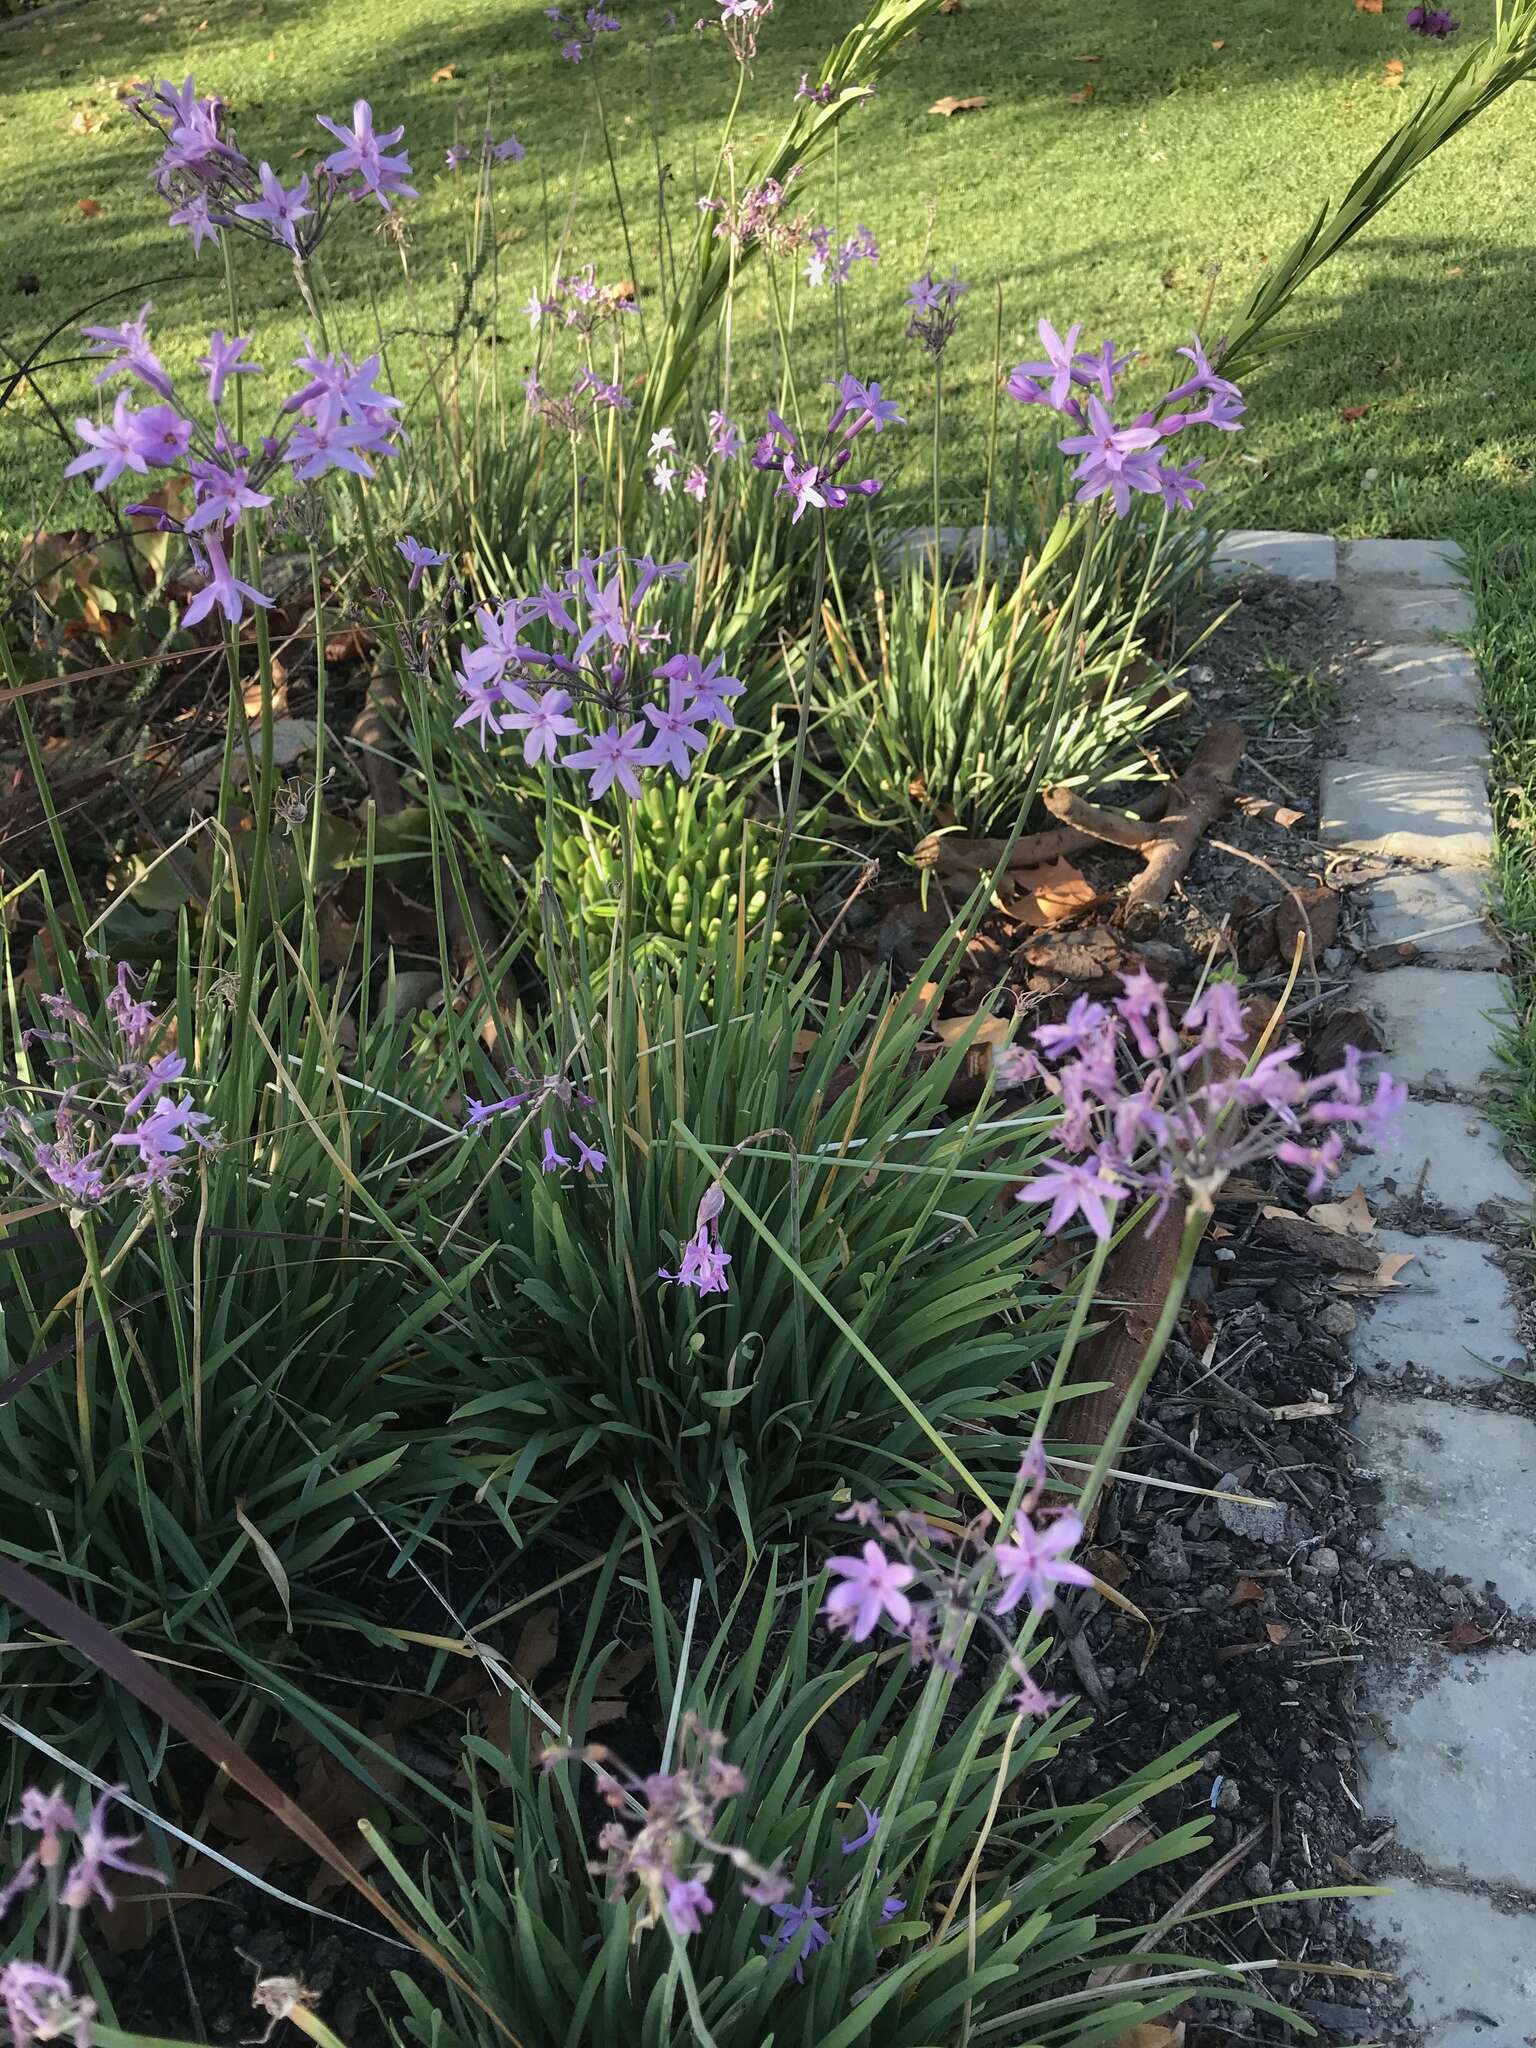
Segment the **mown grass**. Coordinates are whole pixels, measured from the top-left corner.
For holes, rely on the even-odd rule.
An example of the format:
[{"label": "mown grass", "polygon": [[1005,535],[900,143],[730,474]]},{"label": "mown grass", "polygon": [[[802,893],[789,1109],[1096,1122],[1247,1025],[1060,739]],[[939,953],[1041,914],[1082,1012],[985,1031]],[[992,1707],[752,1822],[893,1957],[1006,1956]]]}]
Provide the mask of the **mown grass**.
[{"label": "mown grass", "polygon": [[[1378,16],[1339,0],[1168,0],[1154,11],[1073,0],[970,0],[935,20],[804,191],[821,218],[869,222],[885,250],[878,272],[861,266],[844,302],[854,356],[923,409],[922,373],[901,338],[900,284],[926,260],[958,264],[975,288],[947,368],[948,472],[957,499],[974,489],[983,447],[999,288],[1004,356],[1021,354],[1039,313],[1160,348],[1198,323],[1213,332],[1322,198],[1337,193],[1415,97],[1456,62],[1457,46],[1424,45],[1405,33],[1395,0]],[[194,267],[144,180],[151,140],[111,96],[110,80],[192,71],[236,105],[242,140],[294,176],[322,139],[312,116],[363,95],[406,127],[423,187],[403,256],[348,231],[335,234],[326,258],[360,344],[382,328],[400,385],[427,368],[458,291],[459,193],[439,168],[457,121],[476,132],[487,106],[529,146],[527,163],[501,180],[499,347],[517,368],[530,351],[520,306],[551,237],[574,208],[570,247],[609,268],[623,261],[588,68],[558,62],[538,0],[375,0],[151,0],[121,13],[90,4],[0,36],[0,177],[11,200],[0,268],[0,339],[19,353],[97,295],[138,286],[155,299],[167,361],[185,368],[222,307],[216,258]],[[1536,932],[1536,868],[1524,789],[1536,736],[1528,679],[1536,662],[1536,425],[1529,404],[1536,354],[1524,308],[1531,263],[1529,93],[1516,90],[1435,159],[1299,302],[1303,334],[1250,381],[1250,425],[1224,464],[1232,520],[1356,533],[1450,534],[1473,560],[1503,812],[1500,872],[1506,915],[1520,945]],[[626,7],[628,38],[600,73],[642,279],[655,248],[655,134],[681,208],[704,183],[704,155],[732,88],[731,63],[715,39],[661,32],[659,8]],[[0,417],[0,534],[84,519],[86,494],[58,488],[59,453],[41,396],[27,390]],[[771,133],[799,76],[858,15],[857,0],[778,0],[746,100],[743,141]],[[300,338],[281,262],[243,261],[242,287],[266,361],[280,363]],[[797,352],[808,380],[837,356],[831,299],[799,293]],[[1517,1123],[1536,1140],[1536,1025],[1519,1031]],[[765,299],[745,309],[746,377],[772,375]],[[78,363],[50,371],[44,389],[66,419],[85,398],[88,371]],[[986,109],[946,120],[925,110],[941,94],[986,96]],[[110,117],[88,135],[71,126],[81,109]],[[1489,10],[1467,6],[1469,34]]]}]

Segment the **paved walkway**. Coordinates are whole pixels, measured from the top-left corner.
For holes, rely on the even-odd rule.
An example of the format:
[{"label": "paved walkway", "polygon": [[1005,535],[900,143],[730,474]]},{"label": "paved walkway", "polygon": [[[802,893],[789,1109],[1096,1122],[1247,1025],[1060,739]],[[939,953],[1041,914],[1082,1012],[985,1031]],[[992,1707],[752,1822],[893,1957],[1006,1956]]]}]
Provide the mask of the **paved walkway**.
[{"label": "paved walkway", "polygon": [[[1362,1322],[1352,1341],[1364,1388],[1357,1425],[1362,1469],[1381,1483],[1384,1503],[1376,1553],[1387,1571],[1397,1559],[1492,1587],[1513,1607],[1536,1615],[1536,1429],[1526,1419],[1482,1405],[1501,1382],[1487,1362],[1525,1371],[1519,1320],[1489,1240],[1501,1220],[1525,1223],[1536,1192],[1508,1162],[1484,1108],[1499,1014],[1506,1006],[1502,948],[1481,913],[1491,840],[1478,676],[1472,658],[1444,636],[1468,636],[1475,620],[1454,544],[1243,532],[1225,538],[1218,563],[1340,588],[1349,629],[1368,645],[1337,758],[1323,772],[1320,837],[1337,847],[1403,861],[1370,890],[1377,946],[1402,949],[1402,964],[1357,976],[1354,999],[1381,1019],[1386,1063],[1413,1091],[1409,1107],[1357,1176],[1376,1212],[1411,1203],[1412,1233],[1377,1232],[1380,1249],[1414,1254],[1399,1283]],[[1361,1750],[1360,1802],[1392,1827],[1393,1894],[1361,1906],[1371,1933],[1397,1945],[1423,2048],[1525,2048],[1536,2041],[1536,1655],[1491,1644],[1461,1656],[1435,1645],[1375,1644],[1389,1658],[1371,1704],[1377,1731]],[[1407,1395],[1393,1384],[1409,1366],[1432,1378],[1434,1395]],[[1454,1621],[1455,1584],[1447,1584],[1447,1622]]]}]

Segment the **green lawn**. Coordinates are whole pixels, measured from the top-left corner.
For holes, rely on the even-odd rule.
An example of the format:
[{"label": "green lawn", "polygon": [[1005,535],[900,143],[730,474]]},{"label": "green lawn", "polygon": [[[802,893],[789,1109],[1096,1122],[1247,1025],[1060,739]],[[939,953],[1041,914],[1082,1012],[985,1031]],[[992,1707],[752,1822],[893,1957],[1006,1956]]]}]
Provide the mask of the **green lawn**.
[{"label": "green lawn", "polygon": [[[885,250],[878,272],[861,265],[846,298],[854,354],[923,410],[922,370],[901,340],[900,287],[925,258],[958,265],[975,287],[949,369],[956,483],[974,479],[990,386],[993,287],[1004,292],[1004,353],[1021,354],[1040,313],[1154,348],[1183,338],[1213,293],[1212,333],[1324,197],[1335,196],[1416,97],[1457,62],[1458,45],[1423,45],[1403,29],[1401,0],[1372,15],[1343,0],[965,0],[958,13],[935,19],[804,190],[823,218],[869,222]],[[8,201],[0,268],[0,339],[19,352],[94,296],[143,282],[171,365],[186,365],[223,313],[217,257],[194,267],[145,181],[152,139],[112,100],[111,81],[192,71],[235,104],[242,144],[292,175],[324,140],[312,117],[369,96],[381,119],[405,121],[424,197],[412,212],[407,275],[392,249],[345,222],[326,252],[362,343],[381,319],[403,384],[451,302],[463,237],[460,193],[439,168],[457,116],[476,129],[487,101],[528,146],[527,163],[501,175],[505,348],[520,367],[528,333],[518,314],[552,223],[575,204],[574,247],[609,268],[623,262],[588,76],[556,59],[538,0],[156,0],[110,9],[102,2],[0,36],[0,176]],[[1504,784],[1520,783],[1536,731],[1526,680],[1536,656],[1536,336],[1527,313],[1534,244],[1527,213],[1536,159],[1528,89],[1517,89],[1441,154],[1298,303],[1306,334],[1250,380],[1249,430],[1221,451],[1234,521],[1360,532],[1451,534],[1476,564]],[[685,216],[733,82],[719,39],[667,33],[644,54],[659,8],[620,4],[630,34],[602,70],[643,283],[655,249],[653,114]],[[85,518],[85,492],[60,493],[42,402],[32,393],[0,415],[0,534]],[[771,133],[801,72],[858,16],[857,0],[778,0],[749,89],[744,133]],[[241,281],[263,359],[279,362],[299,336],[281,259],[243,248]],[[1505,858],[1515,924],[1536,924],[1523,797],[1513,797]],[[832,308],[802,294],[801,346],[807,381],[833,364]],[[85,369],[51,371],[46,390],[67,417],[86,394]],[[986,110],[946,120],[925,111],[939,94],[986,95]],[[1492,12],[1486,0],[1466,0],[1466,38]],[[75,132],[80,108],[111,116],[95,133]],[[761,304],[744,309],[744,328],[767,326]]]}]

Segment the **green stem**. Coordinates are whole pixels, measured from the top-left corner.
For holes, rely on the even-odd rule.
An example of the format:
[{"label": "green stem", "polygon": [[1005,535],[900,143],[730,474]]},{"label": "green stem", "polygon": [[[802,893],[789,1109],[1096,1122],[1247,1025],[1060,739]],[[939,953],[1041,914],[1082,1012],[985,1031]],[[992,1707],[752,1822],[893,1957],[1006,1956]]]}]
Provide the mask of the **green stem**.
[{"label": "green stem", "polygon": [[821,516],[811,619],[804,664],[799,684],[798,720],[788,788],[761,937],[759,957],[754,974],[752,1013],[762,1013],[767,969],[783,896],[789,846],[796,827],[805,758],[807,754],[815,667],[819,659],[828,547],[825,514]]}]

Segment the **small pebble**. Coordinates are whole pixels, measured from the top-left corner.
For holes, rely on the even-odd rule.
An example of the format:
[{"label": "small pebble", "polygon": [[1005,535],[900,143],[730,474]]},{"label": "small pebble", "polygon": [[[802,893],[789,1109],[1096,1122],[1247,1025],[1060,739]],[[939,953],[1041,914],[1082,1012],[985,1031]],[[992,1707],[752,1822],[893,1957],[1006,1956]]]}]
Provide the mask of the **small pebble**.
[{"label": "small pebble", "polygon": [[1324,1577],[1331,1578],[1337,1576],[1342,1566],[1337,1552],[1330,1547],[1324,1546],[1312,1552],[1308,1561],[1312,1570]]}]

